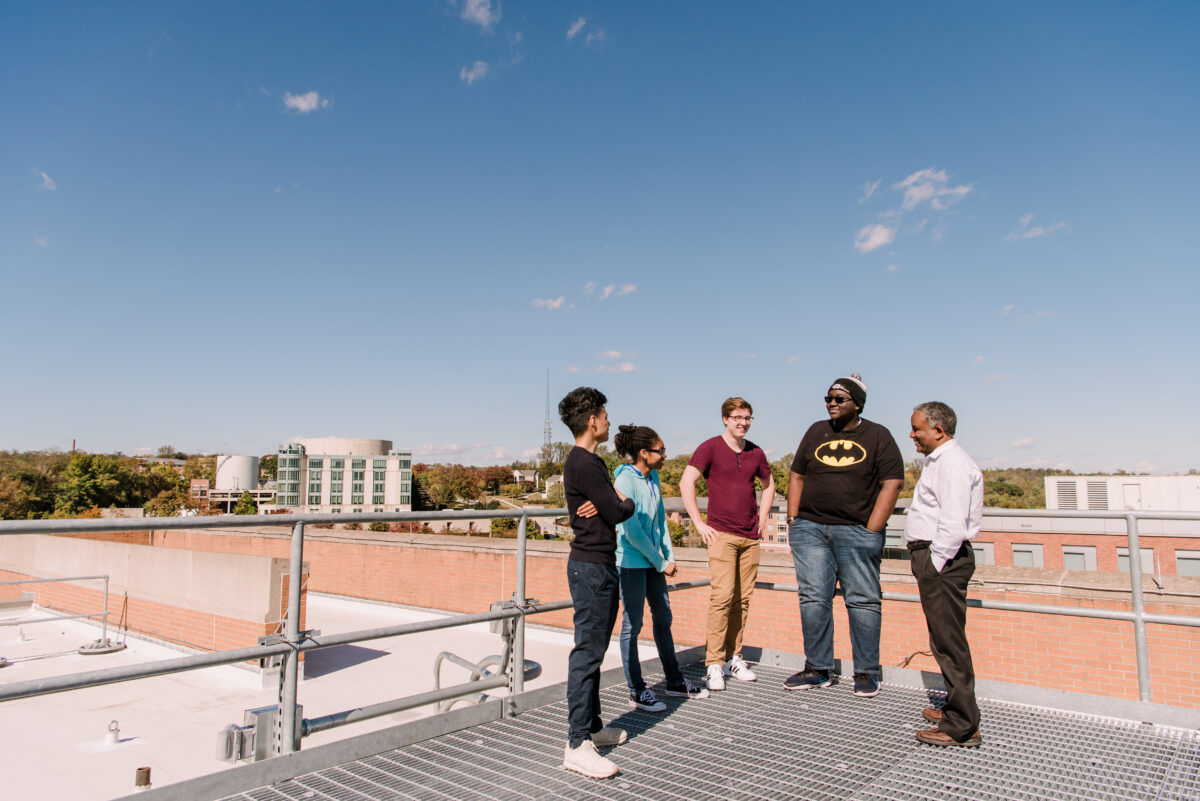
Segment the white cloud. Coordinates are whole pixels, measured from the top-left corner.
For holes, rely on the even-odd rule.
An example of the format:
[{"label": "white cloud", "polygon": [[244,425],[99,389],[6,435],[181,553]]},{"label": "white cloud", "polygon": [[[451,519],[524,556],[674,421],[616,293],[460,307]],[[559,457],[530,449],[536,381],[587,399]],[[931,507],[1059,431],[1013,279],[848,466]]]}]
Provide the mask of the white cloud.
[{"label": "white cloud", "polygon": [[618,296],[626,295],[636,291],[636,284],[622,284],[618,290],[617,293]]},{"label": "white cloud", "polygon": [[895,272],[900,270],[900,264],[890,264],[886,267],[888,272]]},{"label": "white cloud", "polygon": [[578,365],[570,365],[565,369],[569,373],[578,373],[582,368]]},{"label": "white cloud", "polygon": [[1014,241],[1019,241],[1052,236],[1060,232],[1070,233],[1071,229],[1067,223],[1060,221],[1047,226],[1029,226],[1035,216],[1031,214],[1026,214],[1019,219],[1020,224],[1019,228],[1008,234],[1005,240]]},{"label": "white cloud", "polygon": [[37,170],[33,170],[34,174],[40,177],[41,181],[38,187],[39,190],[50,191],[56,191],[57,185],[55,181],[43,171]]},{"label": "white cloud", "polygon": [[798,356],[791,356],[786,359],[786,362],[789,364],[795,363],[799,358]]},{"label": "white cloud", "polygon": [[534,298],[531,302],[533,307],[540,308],[544,308],[554,310],[561,308],[565,301],[565,297],[561,296],[557,298]]},{"label": "white cloud", "polygon": [[1008,304],[1001,308],[1002,315],[1007,316],[1014,308],[1014,304]]},{"label": "white cloud", "polygon": [[500,446],[487,454],[486,458],[490,460],[511,460],[513,456],[512,452],[507,447]]},{"label": "white cloud", "polygon": [[1037,442],[1036,438],[1032,437],[1025,437],[1016,440],[1009,444],[1011,448],[1018,449],[1027,449],[1035,445]]},{"label": "white cloud", "polygon": [[990,375],[985,378],[985,382],[990,384],[1002,382],[1011,379],[1013,376],[1012,372],[999,375]]},{"label": "white cloud", "polygon": [[883,179],[880,179],[873,182],[865,182],[863,186],[863,193],[858,202],[861,205],[871,198]]},{"label": "white cloud", "polygon": [[413,449],[413,455],[422,457],[435,456],[450,456],[462,454],[466,450],[463,445],[456,443],[445,443],[437,444],[427,443]]},{"label": "white cloud", "polygon": [[1158,469],[1156,464],[1145,460],[1141,460],[1134,464],[1134,471],[1141,473],[1153,473]]},{"label": "white cloud", "polygon": [[744,355],[748,359],[756,359],[758,358],[758,354],[756,353],[748,353]]},{"label": "white cloud", "polygon": [[532,448],[522,451],[522,458],[527,460],[534,457],[538,456],[541,452],[541,448]]},{"label": "white cloud", "polygon": [[977,355],[974,360],[974,364],[979,364],[983,362],[984,360],[984,356],[982,355]]},{"label": "white cloud", "polygon": [[606,46],[609,40],[607,33],[602,29],[598,29],[588,33],[585,38],[585,45],[598,50]]},{"label": "white cloud", "polygon": [[617,285],[611,284],[605,286],[599,299],[599,301],[603,301],[613,294]]},{"label": "white cloud", "polygon": [[586,294],[590,294],[594,292],[598,285],[594,281],[590,281],[585,284],[584,290]]},{"label": "white cloud", "polygon": [[637,369],[631,361],[624,361],[619,363],[611,365],[601,365],[596,368],[597,372],[616,373],[626,373],[633,372]]},{"label": "white cloud", "polygon": [[284,101],[284,105],[289,108],[302,114],[306,114],[318,109],[328,108],[330,101],[326,98],[322,98],[317,91],[313,90],[303,94],[295,95],[289,92],[285,92]]},{"label": "white cloud", "polygon": [[489,28],[499,22],[501,15],[501,7],[497,1],[494,11],[491,0],[466,0],[460,17],[466,21],[478,25],[482,28]]},{"label": "white cloud", "polygon": [[1038,311],[1023,315],[1018,318],[1018,323],[1032,322],[1037,323],[1052,316],[1052,312],[1045,310],[1040,310]]},{"label": "white cloud", "polygon": [[861,252],[866,253],[893,242],[896,235],[895,229],[882,224],[869,224],[858,231],[854,247]]},{"label": "white cloud", "polygon": [[460,70],[460,80],[468,86],[481,79],[487,75],[490,68],[488,63],[478,59],[471,67],[463,66]]},{"label": "white cloud", "polygon": [[45,233],[39,233],[34,235],[34,240],[36,245],[40,247],[48,247],[48,239]]},{"label": "white cloud", "polygon": [[567,36],[568,40],[572,40],[583,28],[587,24],[587,19],[584,17],[580,17],[570,25],[567,31]]},{"label": "white cloud", "polygon": [[902,208],[907,212],[928,201],[935,210],[944,210],[968,195],[974,188],[968,184],[951,186],[946,171],[929,168],[915,172],[902,181],[893,185],[892,189],[903,190]]},{"label": "white cloud", "polygon": [[598,358],[609,360],[621,359],[624,354],[620,351],[616,350],[608,350],[599,354]]},{"label": "white cloud", "polygon": [[473,447],[477,449],[490,447],[493,444],[489,441],[482,441],[480,442],[476,442]]}]

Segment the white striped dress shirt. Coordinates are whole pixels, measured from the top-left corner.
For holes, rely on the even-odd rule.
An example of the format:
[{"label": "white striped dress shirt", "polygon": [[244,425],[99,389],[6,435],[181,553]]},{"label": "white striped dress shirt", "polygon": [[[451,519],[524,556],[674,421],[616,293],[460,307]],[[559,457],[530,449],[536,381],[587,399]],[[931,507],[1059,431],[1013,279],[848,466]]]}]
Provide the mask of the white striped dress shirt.
[{"label": "white striped dress shirt", "polygon": [[974,539],[980,531],[983,505],[983,477],[977,465],[956,440],[951,439],[926,456],[923,471],[914,493],[913,501],[907,513],[906,536],[907,541],[929,541],[933,564],[939,572],[958,551],[964,541]]}]

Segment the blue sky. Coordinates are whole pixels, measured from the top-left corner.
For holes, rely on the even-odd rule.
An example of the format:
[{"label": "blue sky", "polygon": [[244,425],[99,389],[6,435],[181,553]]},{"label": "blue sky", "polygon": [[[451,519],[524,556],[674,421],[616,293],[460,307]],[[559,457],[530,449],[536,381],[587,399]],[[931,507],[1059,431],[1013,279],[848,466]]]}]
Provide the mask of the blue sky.
[{"label": "blue sky", "polygon": [[939,398],[958,409],[961,440],[982,465],[1171,472],[1200,466],[1197,356],[1196,192],[1200,182],[1200,7],[1193,3],[490,3],[485,0],[426,0],[409,3],[29,3],[0,5],[0,348],[8,379],[0,400],[0,448],[156,449],[265,453],[292,436],[388,437],[428,461],[509,462],[540,445],[548,369],[552,402],[580,383],[605,390],[614,421],[653,425],[677,453],[720,431],[719,403],[735,393],[755,404],[753,440],[780,457],[824,411],[820,398],[836,376],[860,371],[869,388],[866,416],[890,427],[909,459],[908,415],[914,403]]}]

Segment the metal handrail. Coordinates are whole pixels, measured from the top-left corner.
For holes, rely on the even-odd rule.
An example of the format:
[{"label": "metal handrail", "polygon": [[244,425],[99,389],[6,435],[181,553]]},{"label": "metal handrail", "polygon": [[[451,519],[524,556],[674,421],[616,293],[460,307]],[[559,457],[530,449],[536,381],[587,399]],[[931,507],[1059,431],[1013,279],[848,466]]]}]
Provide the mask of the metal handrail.
[{"label": "metal handrail", "polygon": [[[287,622],[283,641],[272,644],[23,682],[0,686],[0,701],[51,693],[281,655],[280,706],[282,714],[276,716],[275,754],[285,754],[294,751],[294,738],[283,733],[297,731],[298,654],[303,651],[380,638],[503,619],[514,619],[510,665],[505,666],[506,683],[513,694],[519,694],[524,688],[524,666],[524,616],[570,608],[570,600],[541,604],[526,597],[526,534],[528,517],[562,517],[567,509],[541,509],[333,514],[218,515],[201,517],[22,521],[0,521],[0,535],[166,529],[224,528],[249,526],[292,527]],[[473,519],[518,519],[515,586],[510,607],[488,612],[330,635],[317,635],[299,630],[299,616],[305,524],[392,522]],[[972,599],[968,604],[985,608],[1121,620],[1134,623],[1140,699],[1150,701],[1149,667],[1145,625],[1149,623],[1191,626],[1200,625],[1200,619],[1145,613],[1140,570],[1134,569],[1133,555],[1139,553],[1138,519],[1200,520],[1196,513],[985,509],[985,517],[1019,516],[1057,518],[1125,519],[1129,541],[1132,612]],[[478,681],[436,692],[436,700],[428,693],[307,721],[324,729],[419,704],[478,692],[482,687]],[[671,592],[710,584],[709,580],[694,580],[670,586]],[[885,592],[885,600],[917,602],[920,596]],[[765,582],[759,585],[777,590],[794,589],[794,585]]]}]

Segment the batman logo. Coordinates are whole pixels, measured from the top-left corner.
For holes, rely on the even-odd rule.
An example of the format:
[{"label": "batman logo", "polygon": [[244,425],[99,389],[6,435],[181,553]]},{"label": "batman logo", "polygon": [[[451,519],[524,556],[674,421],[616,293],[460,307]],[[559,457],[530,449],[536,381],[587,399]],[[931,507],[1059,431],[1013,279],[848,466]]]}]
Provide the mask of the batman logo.
[{"label": "batman logo", "polygon": [[814,456],[819,462],[832,467],[848,467],[862,462],[867,458],[866,450],[859,443],[848,440],[833,440],[819,445],[814,452]]}]

